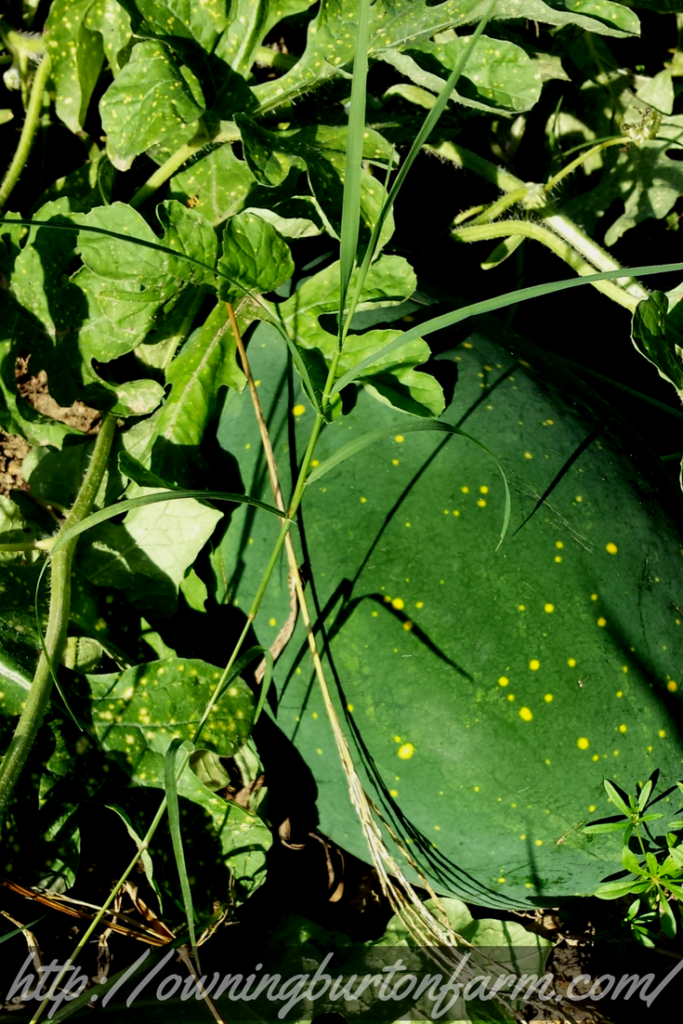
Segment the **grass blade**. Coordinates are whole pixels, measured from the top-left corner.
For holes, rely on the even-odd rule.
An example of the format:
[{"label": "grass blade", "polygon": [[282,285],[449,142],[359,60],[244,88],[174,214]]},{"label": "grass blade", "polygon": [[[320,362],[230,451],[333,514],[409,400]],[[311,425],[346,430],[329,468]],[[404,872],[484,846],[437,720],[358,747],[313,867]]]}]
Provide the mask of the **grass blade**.
[{"label": "grass blade", "polygon": [[417,422],[404,423],[368,432],[340,448],[313,470],[307,479],[307,485],[319,479],[332,469],[368,446],[382,439],[394,436],[397,432],[401,433],[421,431],[437,431],[461,436],[475,444],[493,458],[502,477],[505,490],[505,499],[503,524],[497,550],[502,543],[507,532],[511,511],[511,500],[506,475],[497,457],[481,442],[461,429],[444,422],[433,420],[421,420]]},{"label": "grass blade", "polygon": [[[194,745],[189,741],[176,738],[171,743],[165,755],[164,772],[164,781],[169,824],[177,870],[179,877],[190,942],[197,969],[201,970],[199,962],[194,925],[194,915],[191,892],[185,861],[181,831],[177,784],[178,778],[186,766],[189,756],[194,750]],[[180,771],[176,773],[176,760],[178,750],[182,750],[183,758]]]},{"label": "grass blade", "polygon": [[[366,251],[345,321],[343,336],[347,333],[352,319],[370,266],[374,257],[381,231],[387,218],[391,212],[398,194],[414,161],[440,118],[465,67],[479,38],[493,14],[496,0],[492,0],[490,6],[472,34],[455,67],[438,97],[434,106],[427,115],[420,130],[412,143],[411,148],[400,169],[384,203],[372,233],[370,243]],[[339,304],[343,311],[343,301]]]},{"label": "grass blade", "polygon": [[165,501],[189,498],[226,501],[238,504],[248,504],[282,518],[283,513],[272,506],[244,495],[228,492],[189,489],[166,491],[122,501],[93,513],[60,537],[50,550],[51,554],[63,547],[66,542],[97,525],[110,519],[141,506]]},{"label": "grass blade", "polygon": [[360,0],[358,24],[349,115],[340,240],[340,291],[338,328],[339,332],[339,348],[343,343],[346,327],[343,314],[348,290],[357,255],[361,212],[361,180],[365,124],[366,94],[368,61],[370,0]]},{"label": "grass blade", "polygon": [[472,304],[431,319],[408,330],[388,344],[356,364],[335,383],[334,393],[338,392],[361,376],[363,370],[396,349],[417,338],[422,338],[427,334],[454,325],[474,316],[495,311],[526,300],[604,280],[613,280],[624,276],[626,271],[631,276],[644,277],[649,275],[683,270],[683,262],[661,265],[649,265],[630,268],[619,268],[581,277],[563,280],[516,290]]}]

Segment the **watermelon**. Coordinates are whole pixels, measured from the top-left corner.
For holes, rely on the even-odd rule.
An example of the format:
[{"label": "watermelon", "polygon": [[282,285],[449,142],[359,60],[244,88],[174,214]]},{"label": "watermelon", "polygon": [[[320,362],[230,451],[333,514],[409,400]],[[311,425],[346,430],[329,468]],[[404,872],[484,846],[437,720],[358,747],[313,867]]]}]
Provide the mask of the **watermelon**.
[{"label": "watermelon", "polygon": [[[620,869],[621,834],[586,835],[585,824],[615,814],[602,785],[606,778],[632,793],[659,768],[661,792],[683,776],[683,746],[679,729],[683,664],[683,552],[676,522],[676,496],[632,434],[613,418],[608,407],[570,376],[557,377],[541,356],[519,354],[516,343],[482,327],[440,358],[458,368],[453,400],[441,418],[475,438],[404,429],[415,421],[360,390],[351,412],[325,427],[315,456],[320,462],[369,431],[386,426],[388,433],[306,487],[296,537],[337,709],[363,784],[436,891],[494,908],[550,906],[567,897],[592,895],[604,879]],[[311,773],[320,829],[341,847],[370,860],[299,625],[275,668],[276,699],[268,714]],[[291,466],[299,461],[314,418],[275,330],[261,324],[248,347],[286,492],[291,486]],[[232,605],[246,609],[252,600],[279,528],[272,518],[245,507],[236,511],[221,550]],[[241,396],[230,394],[220,422],[218,441],[236,457],[247,493],[271,500],[253,410]],[[270,647],[290,612],[285,560],[274,576],[255,624],[259,643]],[[506,496],[501,469],[511,491],[510,529],[500,544]],[[658,805],[666,823],[678,809],[679,798],[668,794]],[[288,784],[286,764],[272,770],[269,785]]]}]

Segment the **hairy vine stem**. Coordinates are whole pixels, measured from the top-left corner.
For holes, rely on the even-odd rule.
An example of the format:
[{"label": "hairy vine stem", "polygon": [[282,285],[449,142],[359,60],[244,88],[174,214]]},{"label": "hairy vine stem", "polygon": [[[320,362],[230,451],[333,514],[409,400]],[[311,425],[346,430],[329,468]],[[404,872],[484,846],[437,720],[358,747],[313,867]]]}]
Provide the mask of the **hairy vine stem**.
[{"label": "hairy vine stem", "polygon": [[[48,620],[43,647],[26,703],[7,751],[0,766],[0,817],[1,821],[37,734],[49,703],[53,682],[53,667],[59,663],[66,639],[70,610],[71,584],[71,568],[78,537],[67,541],[51,558],[51,588]],[[87,516],[100,487],[108,460],[115,431],[115,417],[107,412],[104,417],[89,466],[75,502],[58,535],[64,534]]]},{"label": "hairy vine stem", "polygon": [[[496,185],[502,192],[511,193],[525,190],[528,194],[530,186],[505,169],[493,164],[464,147],[450,141],[446,141],[435,147],[425,146],[425,150],[460,167],[470,170],[486,180]],[[592,264],[594,269],[601,271],[620,269],[620,263],[587,235],[568,217],[555,209],[549,200],[543,207],[541,214],[545,226],[549,228]],[[617,284],[638,300],[649,298],[649,293],[643,285],[627,275],[617,280]],[[575,161],[570,166],[574,170]]]},{"label": "hairy vine stem", "polygon": [[[457,241],[468,242],[517,236],[527,237],[542,243],[564,261],[582,277],[595,273],[595,267],[552,231],[532,221],[509,220],[496,223],[483,223],[460,227],[451,234]],[[634,312],[640,300],[611,281],[600,281],[595,283],[594,287],[619,304]]]},{"label": "hairy vine stem", "polygon": [[30,98],[18,145],[14,155],[0,187],[0,210],[4,207],[26,164],[38,128],[44,93],[51,68],[51,60],[49,54],[45,52],[36,70],[31,89]]}]

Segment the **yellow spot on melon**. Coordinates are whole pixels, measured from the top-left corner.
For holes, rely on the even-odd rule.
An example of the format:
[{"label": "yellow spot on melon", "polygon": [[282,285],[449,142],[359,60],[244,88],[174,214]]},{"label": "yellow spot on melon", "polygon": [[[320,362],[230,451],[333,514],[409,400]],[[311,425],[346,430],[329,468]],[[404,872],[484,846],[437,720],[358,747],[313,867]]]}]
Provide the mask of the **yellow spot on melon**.
[{"label": "yellow spot on melon", "polygon": [[501,676],[498,680],[498,682],[500,686],[505,687],[510,684],[509,683],[509,679],[505,676]]},{"label": "yellow spot on melon", "polygon": [[392,600],[392,605],[395,609],[400,610],[404,608],[404,601],[400,598],[397,597]]},{"label": "yellow spot on melon", "polygon": [[544,606],[544,610],[546,613],[550,613],[554,612],[554,605],[550,603],[546,603]]},{"label": "yellow spot on melon", "polygon": [[522,707],[519,712],[520,717],[523,721],[530,722],[533,718],[533,714],[531,710],[527,707]]},{"label": "yellow spot on melon", "polygon": [[678,688],[678,684],[675,681],[671,680],[667,683],[667,690],[671,692],[676,692]]},{"label": "yellow spot on melon", "polygon": [[613,555],[619,551],[617,547],[614,543],[610,542],[606,544],[606,551]]},{"label": "yellow spot on melon", "polygon": [[553,695],[550,693],[548,693],[544,695],[544,700],[547,704],[553,701]]},{"label": "yellow spot on melon", "polygon": [[415,751],[413,744],[409,743],[405,743],[399,748],[398,753],[399,758],[405,760],[410,759],[413,755]]},{"label": "yellow spot on melon", "polygon": [[588,739],[584,737],[580,737],[577,741],[577,745],[579,749],[584,750],[589,749],[590,743]]},{"label": "yellow spot on melon", "polygon": [[304,414],[305,410],[305,406],[301,404],[298,404],[293,407],[292,412],[294,416],[300,416]]},{"label": "yellow spot on melon", "polygon": [[572,668],[576,666],[576,659],[572,658],[569,658],[567,662],[568,666]]},{"label": "yellow spot on melon", "polygon": [[532,659],[529,663],[529,669],[532,671],[537,671],[540,667],[540,661],[537,659]]}]

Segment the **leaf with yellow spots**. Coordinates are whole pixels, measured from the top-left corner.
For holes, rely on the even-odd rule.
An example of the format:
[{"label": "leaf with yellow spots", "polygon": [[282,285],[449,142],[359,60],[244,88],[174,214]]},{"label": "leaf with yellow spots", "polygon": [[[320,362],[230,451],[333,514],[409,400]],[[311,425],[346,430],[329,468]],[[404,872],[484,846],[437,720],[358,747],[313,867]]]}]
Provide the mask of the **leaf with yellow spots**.
[{"label": "leaf with yellow spots", "polygon": [[[94,0],[57,0],[51,6],[45,26],[47,47],[52,60],[51,76],[56,88],[56,109],[59,117],[72,132],[79,132],[83,127],[91,96],[99,75],[104,57],[101,39],[86,25],[86,16]],[[127,17],[120,8],[122,19]]]},{"label": "leaf with yellow spots", "polygon": [[[92,728],[103,748],[115,754],[121,766],[138,784],[162,786],[164,774],[164,757],[173,738],[193,740],[204,710],[222,675],[221,669],[200,660],[170,658],[141,664],[116,674],[88,675]],[[196,745],[230,757],[245,743],[250,733],[254,710],[253,694],[241,679],[237,678],[231,682],[211,714]]]},{"label": "leaf with yellow spots", "polygon": [[107,151],[111,161],[117,169],[124,171],[130,168],[135,157],[158,145],[173,151],[189,141],[197,132],[200,118],[204,112],[204,102],[199,82],[188,67],[177,64],[171,51],[159,41],[145,40],[134,45],[130,59],[110,86],[100,102],[100,113],[107,138]]},{"label": "leaf with yellow spots", "polygon": [[[91,727],[98,741],[136,785],[163,788],[166,751],[174,738],[193,740],[204,710],[222,675],[222,669],[201,660],[170,658],[141,664],[117,674],[87,676],[90,692]],[[224,860],[238,885],[238,903],[264,880],[265,856],[271,841],[269,828],[256,816],[212,792],[188,764],[178,783],[178,795],[200,805],[210,815]],[[254,712],[254,700],[251,691],[240,677],[236,677],[228,684],[195,745],[202,768],[211,760],[202,758],[201,750],[209,750],[213,755],[232,756],[240,750],[250,735]]]},{"label": "leaf with yellow spots", "polygon": [[[340,69],[347,69],[353,59],[358,17],[358,0],[345,0],[344,3],[323,3],[309,29],[306,49],[294,67],[277,81],[264,83],[252,89],[263,111],[274,108],[339,74]],[[444,0],[437,4],[424,0],[386,0],[371,7],[368,51],[372,60],[383,59],[386,53],[410,50],[415,44],[450,29],[473,24],[485,15],[489,6],[486,0]],[[584,0],[580,3],[567,4],[553,0],[498,0],[495,10],[496,19],[527,18],[554,25],[575,24],[588,31],[619,37],[639,34],[639,23],[635,14],[627,8],[610,0]],[[491,59],[481,50],[477,60],[468,62],[467,73],[476,88],[476,74],[485,79],[484,69]],[[503,80],[510,90],[513,86],[506,79],[504,66],[497,64],[496,82]],[[539,69],[534,74],[541,78]]]},{"label": "leaf with yellow spots", "polygon": [[[480,109],[528,110],[539,100],[542,86],[537,64],[522,48],[508,41],[481,36],[465,67],[458,91],[457,102]],[[457,37],[447,43],[424,40],[414,42],[407,53],[389,49],[382,53],[382,59],[408,78],[416,85],[437,95],[442,91],[468,40]],[[559,67],[557,77],[566,77]]]},{"label": "leaf with yellow spots", "polygon": [[[214,51],[214,56],[228,64],[236,73],[247,77],[258,58],[258,51],[264,39],[280,20],[304,11],[313,4],[316,0],[279,0],[275,3],[255,3],[251,0],[232,0],[229,8],[230,14],[229,22]],[[188,0],[170,0],[171,7],[175,8],[181,3],[187,8],[190,24],[194,21],[196,6]],[[219,5],[225,10],[224,3]]]}]

